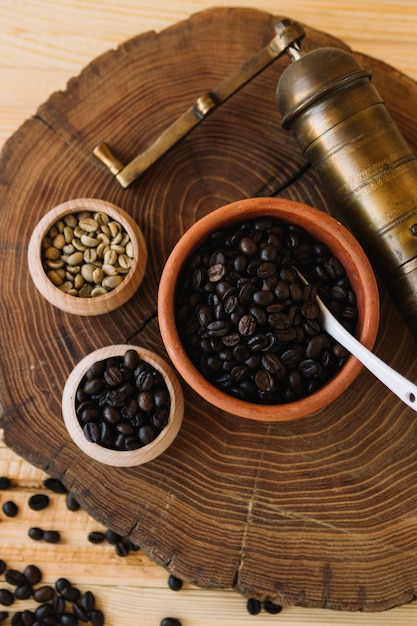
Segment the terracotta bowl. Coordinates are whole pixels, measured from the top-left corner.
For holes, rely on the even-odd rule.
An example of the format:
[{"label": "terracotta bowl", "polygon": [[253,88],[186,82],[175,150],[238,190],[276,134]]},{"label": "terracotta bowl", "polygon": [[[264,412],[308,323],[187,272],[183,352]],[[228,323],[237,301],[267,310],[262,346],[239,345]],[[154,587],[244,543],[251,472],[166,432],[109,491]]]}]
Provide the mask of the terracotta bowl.
[{"label": "terracotta bowl", "polygon": [[[74,442],[88,456],[104,464],[121,467],[141,465],[154,459],[161,454],[172,444],[180,429],[182,422],[184,410],[184,403],[182,390],[178,379],[170,366],[157,355],[150,351],[136,346],[120,344],[102,348],[90,353],[77,364],[70,374],[65,385],[62,398],[62,409],[64,421],[68,431]],[[170,399],[170,410],[167,424],[156,437],[153,441],[133,450],[116,450],[88,440],[78,419],[76,411],[76,395],[81,381],[89,368],[94,364],[112,357],[122,357],[127,351],[135,349],[140,359],[148,363],[161,373],[169,393]]]},{"label": "terracotta bowl", "polygon": [[158,314],[161,335],[170,359],[181,376],[199,395],[213,405],[232,414],[246,418],[271,422],[291,420],[305,417],[329,405],[348,388],[362,369],[362,365],[350,355],[340,370],[322,387],[310,395],[295,401],[279,404],[257,404],[237,399],[214,386],[192,363],[181,341],[175,318],[175,299],[180,275],[189,256],[200,246],[210,233],[250,219],[268,216],[300,226],[315,238],[327,245],[331,252],[343,265],[356,296],[358,313],[356,336],[369,350],[373,347],[379,327],[379,295],[376,280],[371,266],[361,246],[348,230],[327,214],[304,204],[283,199],[267,198],[255,198],[235,202],[215,210],[195,223],[181,238],[170,254],[161,276],[158,299]]},{"label": "terracotta bowl", "polygon": [[[85,316],[103,314],[114,310],[129,300],[141,284],[145,273],[147,261],[147,250],[142,232],[134,220],[123,210],[111,203],[95,199],[88,198],[70,200],[51,209],[39,222],[32,233],[28,250],[28,266],[33,282],[41,294],[54,306],[69,313]],[[121,234],[129,236],[129,255],[124,255],[130,266],[115,278],[105,275],[106,280],[115,281],[121,280],[120,284],[106,291],[100,284],[91,283],[95,289],[94,296],[81,297],[63,289],[72,283],[54,269],[55,265],[62,275],[63,269],[57,267],[63,263],[62,256],[55,258],[57,248],[48,245],[46,238],[51,228],[58,222],[67,219],[70,214],[79,215],[85,211],[92,214],[102,213],[108,216],[110,222],[120,226]],[[110,234],[110,247],[116,252],[118,235]],[[88,265],[84,257],[79,265],[71,266],[71,270],[79,269],[80,275],[86,268],[81,265]],[[98,245],[87,249],[88,254],[95,255],[99,249]],[[54,283],[48,276],[49,271],[53,271]],[[44,257],[52,251],[53,256],[50,260]],[[92,238],[97,240],[96,233],[91,233]],[[69,245],[75,248],[69,241],[71,236],[67,236]],[[66,248],[61,248],[62,255],[66,252]],[[73,249],[79,256],[80,250]],[[63,267],[68,271],[66,262]],[[102,257],[98,255],[96,261]],[[50,266],[47,270],[46,263]],[[81,289],[75,293],[81,293]],[[67,258],[71,255],[66,253]]]}]

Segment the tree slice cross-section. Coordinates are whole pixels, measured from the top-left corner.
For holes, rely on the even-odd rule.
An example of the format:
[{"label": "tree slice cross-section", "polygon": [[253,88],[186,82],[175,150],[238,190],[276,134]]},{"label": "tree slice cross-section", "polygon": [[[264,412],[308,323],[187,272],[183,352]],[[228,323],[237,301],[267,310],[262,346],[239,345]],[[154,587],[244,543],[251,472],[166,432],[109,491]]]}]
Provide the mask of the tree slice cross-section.
[{"label": "tree slice cross-section", "polygon": [[[92,61],[79,76],[70,80],[65,91],[52,94],[7,142],[0,159],[0,256],[2,269],[0,390],[1,420],[6,443],[28,461],[61,479],[83,507],[105,526],[130,537],[156,561],[178,577],[205,588],[224,588],[282,603],[334,609],[372,611],[387,609],[414,600],[417,583],[417,426],[414,414],[365,370],[334,405],[304,420],[271,424],[243,420],[209,406],[184,384],[185,410],[183,426],[173,445],[156,460],[136,468],[110,468],[83,456],[66,432],[61,413],[62,391],[71,369],[88,353],[109,344],[137,344],[166,357],[159,333],[156,306],[159,277],[168,254],[183,232],[199,218],[221,205],[246,197],[275,195],[301,201],[331,213],[334,208],[288,132],[282,130],[275,100],[276,84],[289,59],[282,57],[230,99],[125,190],[93,155],[94,146],[105,140],[124,164],[133,159],[193,102],[258,51],[272,38],[274,25],[283,18],[252,9],[215,8],[196,15],[161,32],[143,33]],[[124,306],[106,315],[82,318],[54,308],[34,289],[27,266],[27,246],[34,226],[51,207],[75,197],[101,198],[120,206],[137,221],[145,236],[149,255],[147,272],[139,291]],[[417,150],[417,126],[415,122],[416,83],[380,61],[354,53],[373,73],[373,80],[410,145]],[[382,288],[381,329],[375,349],[378,355],[411,379],[415,374],[415,342]],[[305,48],[333,45],[347,49],[344,43],[306,26]]]}]

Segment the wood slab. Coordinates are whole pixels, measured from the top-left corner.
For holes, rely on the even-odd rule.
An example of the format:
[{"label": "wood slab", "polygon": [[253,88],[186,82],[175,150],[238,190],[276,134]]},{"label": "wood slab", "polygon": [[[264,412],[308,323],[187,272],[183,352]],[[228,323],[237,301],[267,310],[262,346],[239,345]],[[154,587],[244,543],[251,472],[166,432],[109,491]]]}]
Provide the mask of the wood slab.
[{"label": "wood slab", "polygon": [[[206,588],[234,589],[241,594],[273,599],[282,604],[356,611],[379,611],[415,600],[417,581],[417,423],[414,414],[365,371],[334,405],[310,418],[289,423],[271,424],[242,420],[209,406],[183,384],[186,406],[182,430],[171,448],[159,458],[141,467],[112,469],[85,457],[71,441],[61,417],[61,394],[70,371],[87,353],[109,344],[129,343],[151,349],[166,358],[159,332],[156,305],[157,284],[166,258],[178,238],[195,220],[221,205],[247,196],[282,196],[331,211],[329,199],[287,132],[283,131],[275,102],[276,83],[288,60],[280,59],[206,120],[125,191],[92,154],[95,145],[106,140],[123,163],[129,162],[200,95],[214,86],[270,40],[278,17],[257,10],[220,8],[203,12],[158,34],[147,32],[92,61],[79,76],[70,80],[66,91],[53,94],[5,145],[0,162],[1,361],[0,392],[5,442],[17,453],[42,470],[61,479],[87,511],[100,523],[132,538],[156,562],[188,582]],[[27,266],[27,245],[36,222],[53,206],[75,197],[96,197],[115,203],[129,212],[143,229],[150,257],[144,282],[132,300],[118,310],[99,317],[80,317],[55,309],[34,289]],[[373,58],[354,53],[373,73],[373,80],[412,147],[417,150],[415,115],[416,82]],[[381,286],[382,320],[375,352],[403,374],[413,379],[416,343]],[[331,45],[346,48],[343,42],[307,27],[306,48]]]}]

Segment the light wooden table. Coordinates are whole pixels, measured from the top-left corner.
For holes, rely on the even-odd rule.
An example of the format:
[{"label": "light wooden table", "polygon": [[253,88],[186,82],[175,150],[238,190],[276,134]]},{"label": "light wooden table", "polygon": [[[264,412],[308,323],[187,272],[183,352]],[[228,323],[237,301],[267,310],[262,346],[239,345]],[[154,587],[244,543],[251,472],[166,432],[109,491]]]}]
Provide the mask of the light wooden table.
[{"label": "light wooden table", "polygon": [[[42,482],[46,475],[18,457],[3,445],[0,452],[0,475],[12,478],[12,490],[0,493],[0,504],[11,499],[19,505],[19,514],[13,519],[0,513],[0,556],[11,568],[22,569],[30,562],[41,566],[46,583],[65,575],[82,589],[94,591],[99,605],[105,612],[107,626],[157,626],[164,616],[178,617],[184,626],[207,626],[215,623],[224,626],[273,624],[307,626],[342,625],[405,626],[417,623],[417,604],[403,606],[381,614],[337,613],[325,610],[311,610],[294,607],[285,608],[280,615],[272,616],[264,612],[255,617],[246,613],[245,600],[232,592],[202,590],[185,585],[179,593],[168,589],[166,571],[154,564],[140,551],[123,558],[118,557],[110,545],[93,545],[87,541],[88,532],[103,529],[83,511],[72,513],[66,507],[64,497],[51,494],[51,505],[44,512],[33,512],[28,505],[29,495],[45,491]],[[214,6],[209,0],[191,0],[173,3],[168,0],[118,0],[83,0],[0,0],[0,147],[52,92],[65,88],[68,79],[78,74],[93,58],[138,34],[151,30],[159,31],[196,12]],[[229,0],[228,6],[257,8],[277,15],[288,16],[340,38],[354,49],[384,61],[417,80],[417,0],[369,0],[338,2],[331,0],[293,0],[289,3],[282,0]],[[26,535],[30,526],[59,529],[63,540],[57,545],[35,543]],[[20,601],[10,608],[10,613],[33,606],[33,602]],[[7,331],[0,320],[0,335]]]}]

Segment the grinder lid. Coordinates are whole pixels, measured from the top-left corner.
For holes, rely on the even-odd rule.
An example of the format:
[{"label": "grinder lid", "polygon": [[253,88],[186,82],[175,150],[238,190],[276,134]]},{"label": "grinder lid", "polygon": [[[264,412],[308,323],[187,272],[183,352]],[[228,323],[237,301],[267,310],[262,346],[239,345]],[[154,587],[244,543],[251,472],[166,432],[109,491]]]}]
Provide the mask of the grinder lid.
[{"label": "grinder lid", "polygon": [[282,124],[284,128],[289,128],[294,118],[317,101],[335,92],[349,87],[352,82],[365,78],[371,79],[371,72],[363,68],[352,54],[340,49],[332,47],[315,49],[303,55],[286,68],[279,79],[277,87],[277,104],[282,117]]}]

